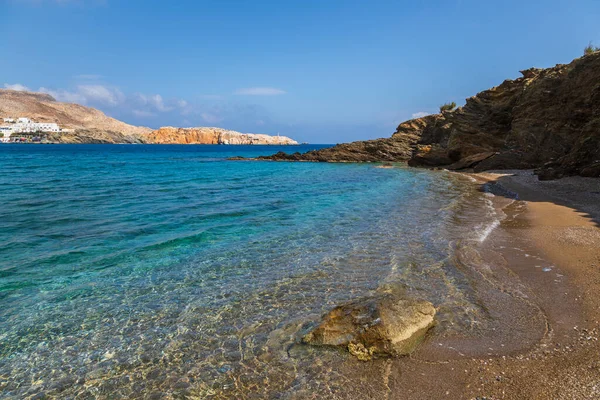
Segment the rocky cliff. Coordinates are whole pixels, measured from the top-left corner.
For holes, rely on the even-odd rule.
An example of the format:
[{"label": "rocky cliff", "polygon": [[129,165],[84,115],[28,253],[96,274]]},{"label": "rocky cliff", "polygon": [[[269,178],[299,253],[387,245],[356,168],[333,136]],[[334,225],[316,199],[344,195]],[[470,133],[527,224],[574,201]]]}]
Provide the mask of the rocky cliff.
[{"label": "rocky cliff", "polygon": [[71,132],[49,133],[44,134],[44,142],[67,144],[143,144],[147,143],[142,135],[136,134],[124,134],[120,132],[107,130],[95,129],[77,129]]},{"label": "rocky cliff", "polygon": [[294,145],[299,143],[285,136],[271,136],[263,134],[249,134],[217,128],[200,127],[194,128],[185,128],[163,127],[144,136],[145,140],[150,143],[165,144],[220,144],[243,145],[255,144],[278,145]]},{"label": "rocky cliff", "polygon": [[521,72],[522,78],[504,81],[501,85],[482,92],[466,100],[466,105],[457,109],[401,123],[391,138],[339,145],[332,148],[301,154],[276,154],[264,159],[307,161],[406,161],[413,166],[443,167],[451,169],[473,168],[477,171],[488,169],[504,169],[535,168],[541,179],[552,179],[567,175],[600,176],[600,51],[575,60],[569,64],[544,69],[532,68]]}]

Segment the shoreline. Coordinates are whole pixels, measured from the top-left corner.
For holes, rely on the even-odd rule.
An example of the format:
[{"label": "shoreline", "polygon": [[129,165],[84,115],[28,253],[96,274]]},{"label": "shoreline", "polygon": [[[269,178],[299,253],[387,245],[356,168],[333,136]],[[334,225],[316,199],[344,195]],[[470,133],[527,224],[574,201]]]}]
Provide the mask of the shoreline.
[{"label": "shoreline", "polygon": [[[523,345],[512,349],[492,337],[465,336],[450,343],[434,329],[417,350],[408,357],[376,360],[366,363],[349,358],[338,373],[350,381],[368,383],[378,398],[393,399],[593,399],[600,398],[600,268],[600,225],[597,221],[600,201],[594,202],[594,197],[600,198],[600,179],[578,177],[556,181],[540,181],[528,170],[476,173],[459,173],[476,181],[482,191],[492,184],[497,200],[508,199],[512,201],[500,201],[506,216],[488,236],[484,247],[500,254],[506,264],[492,272],[497,282],[517,281],[522,283],[520,296],[539,310],[535,318],[512,321],[521,329],[508,331],[512,336],[498,336]],[[354,392],[350,389],[340,393],[342,398],[352,398]],[[506,294],[512,287],[508,284],[496,292]],[[486,349],[481,345],[496,341],[496,346]],[[576,197],[577,203],[570,204],[570,196]],[[591,196],[578,196],[587,190]],[[533,333],[528,337],[523,337],[524,332]],[[506,316],[514,310],[508,308]],[[477,264],[470,268],[477,271]]]},{"label": "shoreline", "polygon": [[[529,244],[531,253],[523,254],[513,249],[502,250],[508,269],[518,277],[532,294],[532,301],[539,306],[547,321],[547,331],[538,343],[525,351],[484,360],[475,358],[469,363],[473,369],[467,374],[465,397],[480,396],[487,398],[524,399],[600,398],[600,344],[599,340],[600,300],[600,216],[600,180],[593,178],[572,177],[554,181],[539,181],[530,170],[496,171],[468,174],[480,184],[495,186],[495,196],[516,197],[517,201],[505,207],[507,218],[503,220],[491,240],[492,244],[502,235],[518,243]],[[551,265],[543,266],[545,260]]]}]

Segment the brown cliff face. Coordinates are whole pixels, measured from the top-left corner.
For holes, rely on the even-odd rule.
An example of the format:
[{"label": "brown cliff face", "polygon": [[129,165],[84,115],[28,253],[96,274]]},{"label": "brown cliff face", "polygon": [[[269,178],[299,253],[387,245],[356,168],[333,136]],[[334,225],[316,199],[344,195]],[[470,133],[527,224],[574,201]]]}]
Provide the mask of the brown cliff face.
[{"label": "brown cliff face", "polygon": [[[276,154],[267,159],[280,160],[333,161],[408,161],[409,165],[434,167],[441,166],[451,169],[473,168],[477,171],[488,169],[505,169],[536,168],[541,179],[550,179],[568,175],[600,176],[600,51],[575,60],[569,64],[546,69],[533,68],[522,72],[523,77],[513,80],[507,80],[497,87],[482,92],[468,99],[465,105],[455,110],[404,122],[389,139],[352,143],[299,155]],[[390,148],[405,150],[391,152]]]},{"label": "brown cliff face", "polygon": [[144,136],[145,140],[149,143],[164,144],[220,144],[243,145],[255,144],[278,145],[294,145],[299,143],[285,136],[272,136],[261,134],[248,134],[217,128],[207,128],[203,127],[193,128],[185,128],[163,127]]},{"label": "brown cliff face", "polygon": [[[361,141],[338,145],[334,147],[320,150],[315,150],[302,154],[298,153],[288,154],[283,152],[279,152],[271,156],[261,156],[256,159],[263,160],[286,161],[339,162],[367,162],[388,161],[405,160],[410,157],[412,151],[411,142],[406,137],[400,140],[390,139],[379,139],[367,141]],[[416,141],[418,138],[414,136],[413,140]]]},{"label": "brown cliff face", "polygon": [[[567,65],[560,65],[546,69],[530,69],[522,72],[523,77],[505,81],[499,86],[483,92],[467,100],[466,105],[452,112],[445,112],[417,133],[421,138],[410,161],[411,165],[447,165],[452,169],[472,166],[476,170],[522,168],[539,168],[540,178],[556,178],[566,175],[600,176],[600,52],[578,59]],[[468,165],[464,162],[468,157],[478,160]],[[403,135],[402,124],[394,135]]]},{"label": "brown cliff face", "polygon": [[114,131],[94,129],[78,129],[71,132],[49,133],[45,133],[44,141],[53,143],[70,144],[142,144],[146,143],[141,135],[133,134],[129,135]]}]

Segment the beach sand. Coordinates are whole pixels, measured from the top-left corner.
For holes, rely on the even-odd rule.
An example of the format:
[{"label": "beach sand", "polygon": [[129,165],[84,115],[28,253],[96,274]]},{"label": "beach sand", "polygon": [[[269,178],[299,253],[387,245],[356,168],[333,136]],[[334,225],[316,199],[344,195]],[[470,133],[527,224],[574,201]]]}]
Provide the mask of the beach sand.
[{"label": "beach sand", "polygon": [[489,180],[518,195],[519,200],[526,202],[526,212],[516,220],[515,227],[506,227],[507,231],[524,240],[530,240],[542,256],[557,267],[544,276],[564,277],[567,282],[560,286],[561,291],[552,290],[552,282],[547,279],[541,279],[519,268],[518,261],[508,264],[534,292],[538,303],[547,315],[549,324],[549,334],[529,352],[515,356],[481,362],[479,370],[471,374],[469,383],[472,387],[468,394],[487,398],[516,399],[600,399],[600,345],[599,338],[600,304],[600,179],[572,177],[554,181],[539,181],[532,171],[502,171],[478,174],[476,179]]},{"label": "beach sand", "polygon": [[[332,397],[340,398],[421,399],[600,399],[600,179],[572,177],[554,181],[538,181],[531,171],[502,171],[468,175],[488,190],[492,186],[498,204],[502,206],[507,216],[486,240],[491,254],[501,255],[505,267],[488,274],[500,283],[487,300],[516,299],[520,301],[499,307],[510,326],[507,331],[479,338],[468,337],[461,341],[442,337],[434,331],[418,350],[409,357],[377,360],[366,363],[350,359],[338,373],[348,379],[347,386]],[[530,304],[522,310],[513,309],[520,304]],[[504,287],[503,280],[514,282]]]}]

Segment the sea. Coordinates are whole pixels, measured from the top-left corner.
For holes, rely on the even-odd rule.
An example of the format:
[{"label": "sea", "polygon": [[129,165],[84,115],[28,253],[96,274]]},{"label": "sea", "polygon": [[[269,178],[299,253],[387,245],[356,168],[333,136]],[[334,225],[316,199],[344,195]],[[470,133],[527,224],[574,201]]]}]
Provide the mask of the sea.
[{"label": "sea", "polygon": [[335,371],[362,364],[342,349],[312,347],[301,343],[301,338],[328,310],[342,303],[374,293],[386,284],[403,288],[408,294],[429,300],[438,308],[438,331],[449,333],[482,325],[489,314],[479,302],[468,271],[457,267],[456,247],[461,243],[471,249],[484,241],[502,217],[474,180],[451,172],[409,168],[401,164],[229,161],[232,156],[253,157],[283,151],[302,152],[322,148],[328,145],[272,146],[162,145],[5,145],[0,145],[0,398],[228,398],[329,398],[348,384],[348,376]]}]

